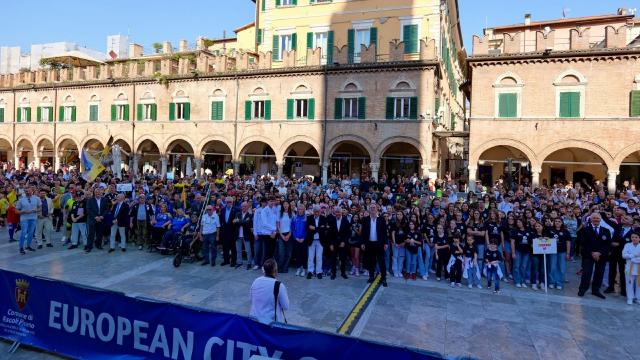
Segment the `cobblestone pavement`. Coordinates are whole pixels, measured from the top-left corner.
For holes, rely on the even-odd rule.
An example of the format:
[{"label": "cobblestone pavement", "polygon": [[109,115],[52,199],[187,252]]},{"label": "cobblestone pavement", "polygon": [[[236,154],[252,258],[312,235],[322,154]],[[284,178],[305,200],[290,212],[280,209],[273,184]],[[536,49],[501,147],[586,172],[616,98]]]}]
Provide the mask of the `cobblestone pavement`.
[{"label": "cobblestone pavement", "polygon": [[[640,359],[640,343],[637,339],[640,320],[640,305],[629,306],[620,295],[611,295],[604,301],[588,295],[583,298],[577,297],[577,263],[570,263],[565,291],[549,290],[549,294],[529,289],[517,289],[503,282],[503,291],[497,295],[485,289],[449,288],[448,283],[431,280],[407,281],[395,278],[390,279],[388,288],[380,288],[352,332],[352,336],[406,346],[421,348],[455,357],[466,356],[482,359]],[[56,234],[55,246],[20,256],[17,243],[10,243],[3,228],[0,235],[0,268],[123,292],[128,295],[154,298],[227,312],[247,315],[249,308],[249,286],[260,273],[242,268],[236,269],[185,264],[178,268],[172,267],[172,258],[137,250],[131,244],[125,254],[119,251],[109,254],[103,249],[86,254],[81,250],[68,250],[60,244],[60,234]],[[366,287],[366,278],[307,280],[290,273],[279,277],[287,286],[292,304],[287,316],[291,324],[333,332],[340,326]],[[23,359],[49,359],[58,357],[29,349],[22,349],[10,356],[6,353],[10,344],[0,341],[0,358]]]}]

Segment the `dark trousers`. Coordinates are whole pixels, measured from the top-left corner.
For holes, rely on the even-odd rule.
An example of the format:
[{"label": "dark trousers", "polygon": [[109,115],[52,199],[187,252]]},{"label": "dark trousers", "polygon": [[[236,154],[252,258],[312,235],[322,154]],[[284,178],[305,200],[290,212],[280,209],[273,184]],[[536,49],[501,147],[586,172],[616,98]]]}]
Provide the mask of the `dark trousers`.
[{"label": "dark trousers", "polygon": [[593,293],[601,292],[600,291],[604,274],[605,266],[607,261],[602,255],[600,260],[596,262],[590,254],[583,254],[582,259],[582,267],[583,271],[579,288],[580,291],[586,292],[589,288],[591,283],[592,294]]},{"label": "dark trousers", "polygon": [[458,259],[456,259],[454,264],[452,265],[450,275],[450,282],[459,283],[461,283],[462,273],[462,261]]},{"label": "dark trousers", "polygon": [[446,268],[448,264],[451,255],[449,251],[447,250],[438,250],[437,254],[438,256],[436,267],[436,277],[439,278],[444,277],[448,277]]},{"label": "dark trousers", "polygon": [[299,242],[292,237],[289,241],[293,241],[293,256],[292,261],[296,266],[298,268],[306,268],[307,264],[308,248],[305,244],[305,242]]},{"label": "dark trousers", "polygon": [[268,259],[273,258],[275,257],[276,245],[277,245],[276,238],[272,238],[271,236],[267,235],[268,236],[264,236],[264,247],[265,249],[264,260]]},{"label": "dark trousers", "polygon": [[54,209],[53,212],[53,226],[55,230],[55,231],[59,231],[64,223],[63,218],[63,214],[61,209]]},{"label": "dark trousers", "polygon": [[617,273],[621,274],[620,275],[620,290],[621,294],[626,294],[626,286],[625,275],[624,270],[626,262],[622,257],[621,248],[622,244],[618,247],[613,249],[612,253],[609,259],[609,273],[608,288],[612,290],[615,288],[615,281]]},{"label": "dark trousers", "polygon": [[221,233],[222,237],[223,253],[223,263],[230,263],[234,266],[236,264],[237,254],[237,250],[235,244],[236,240],[233,234],[228,232]]},{"label": "dark trousers", "polygon": [[340,268],[341,274],[346,274],[347,257],[348,245],[343,246],[345,247],[339,247],[338,245],[334,245],[334,251],[330,251],[330,256],[331,270],[333,275],[336,275],[337,265],[338,259],[340,263]]},{"label": "dark trousers", "polygon": [[384,248],[384,244],[379,244],[376,242],[369,242],[365,244],[365,256],[367,269],[369,272],[369,278],[373,279],[375,275],[376,266],[377,264],[379,268],[381,273],[381,280],[386,280],[385,252]]},{"label": "dark trousers", "polygon": [[88,239],[87,244],[88,249],[92,249],[94,246],[98,248],[102,248],[103,244],[104,232],[104,224],[100,222],[90,221],[92,222],[87,222],[87,235]]}]

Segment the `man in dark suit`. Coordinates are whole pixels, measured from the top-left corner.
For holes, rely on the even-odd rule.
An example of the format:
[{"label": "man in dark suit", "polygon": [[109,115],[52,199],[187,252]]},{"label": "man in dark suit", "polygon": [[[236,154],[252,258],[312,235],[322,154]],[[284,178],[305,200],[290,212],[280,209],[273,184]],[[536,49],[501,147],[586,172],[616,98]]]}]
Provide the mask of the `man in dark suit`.
[{"label": "man in dark suit", "polygon": [[229,196],[225,200],[225,207],[221,210],[219,215],[220,221],[220,238],[223,244],[223,262],[221,266],[231,264],[232,268],[236,266],[236,260],[237,256],[235,243],[236,239],[236,227],[233,222],[236,218],[236,211],[233,207],[233,198]]},{"label": "man in dark suit", "polygon": [[247,256],[247,270],[251,269],[253,265],[253,215],[249,212],[250,206],[248,202],[243,202],[241,206],[241,211],[237,212],[236,217],[233,221],[236,227],[237,238],[236,243],[237,263],[236,267],[240,267],[242,264],[242,246],[244,245]]},{"label": "man in dark suit", "polygon": [[105,230],[104,218],[110,212],[111,204],[107,199],[103,198],[102,189],[96,188],[94,191],[94,196],[87,200],[87,221],[88,239],[87,246],[85,250],[87,253],[92,251],[94,244],[97,249],[102,249],[103,237]]},{"label": "man in dark suit", "polygon": [[591,225],[586,228],[583,236],[582,265],[583,271],[578,295],[583,297],[590,286],[591,281],[591,290],[593,295],[600,298],[605,299],[605,296],[600,292],[606,263],[611,248],[612,236],[611,232],[606,228],[601,226],[602,219],[600,213],[594,212],[590,217]]},{"label": "man in dark suit", "polygon": [[305,242],[308,248],[307,279],[311,279],[315,273],[318,279],[322,279],[323,269],[322,265],[323,255],[323,250],[326,245],[326,233],[328,229],[326,217],[320,215],[320,208],[318,205],[314,205],[313,210],[313,215],[308,216],[306,220],[307,233]]},{"label": "man in dark suit", "polygon": [[126,251],[126,228],[129,224],[129,207],[125,201],[125,195],[121,193],[116,196],[116,201],[112,208],[111,215],[112,223],[111,228],[109,253],[115,251],[116,237],[116,233],[119,233],[120,239],[120,247],[123,253]]},{"label": "man in dark suit", "polygon": [[336,277],[338,259],[340,262],[341,276],[345,279],[347,279],[346,270],[348,246],[348,240],[351,234],[350,224],[340,207],[335,207],[334,214],[328,217],[329,235],[330,253],[331,271],[332,269],[331,278],[333,281]]},{"label": "man in dark suit", "polygon": [[365,253],[366,266],[368,267],[369,275],[368,284],[374,281],[376,266],[377,263],[381,273],[381,283],[383,287],[387,287],[386,276],[385,253],[388,247],[387,230],[383,219],[378,217],[378,209],[376,204],[370,204],[369,211],[370,216],[363,218],[362,223],[362,230],[361,235],[363,243],[362,249]]},{"label": "man in dark suit", "polygon": [[617,227],[614,232],[611,249],[611,253],[609,257],[609,274],[608,287],[603,293],[611,293],[615,292],[615,282],[617,273],[620,273],[620,294],[626,297],[625,265],[626,264],[625,260],[622,256],[622,250],[626,244],[631,242],[631,235],[633,232],[633,218],[629,215],[625,214],[621,220],[621,225]]}]

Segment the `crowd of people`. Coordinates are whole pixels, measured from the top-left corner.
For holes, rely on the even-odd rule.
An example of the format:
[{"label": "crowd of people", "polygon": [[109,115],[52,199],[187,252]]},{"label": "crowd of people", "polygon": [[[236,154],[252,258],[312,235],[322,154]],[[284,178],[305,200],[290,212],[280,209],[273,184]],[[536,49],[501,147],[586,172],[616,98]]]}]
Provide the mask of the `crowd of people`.
[{"label": "crowd of people", "polygon": [[[526,184],[507,184],[501,180],[488,187],[479,186],[477,191],[459,192],[461,184],[449,178],[431,181],[414,176],[383,176],[378,180],[332,176],[325,186],[312,178],[219,175],[168,181],[151,172],[118,179],[108,172],[89,182],[76,173],[65,169],[56,172],[6,170],[0,177],[0,217],[8,227],[10,241],[18,240],[20,255],[53,246],[53,232],[62,232],[63,244],[71,250],[81,247],[86,253],[106,246],[108,252],[125,251],[133,244],[139,250],[157,251],[167,255],[185,243],[202,266],[216,266],[218,256],[222,256],[221,266],[258,271],[267,259],[275,259],[279,273],[291,272],[308,279],[366,277],[370,283],[379,273],[381,286],[387,286],[387,275],[412,280],[448,281],[451,287],[490,288],[498,294],[502,282],[512,283],[516,288],[539,290],[547,283],[550,289],[562,291],[567,281],[567,261],[581,260],[581,279],[578,295],[583,296],[590,288],[593,295],[605,299],[604,293],[618,292],[627,298],[627,304],[640,303],[639,279],[640,261],[640,192],[626,182],[614,193],[607,193],[601,183],[561,183],[533,188]],[[548,256],[546,273],[542,256],[533,252],[534,238],[553,238],[557,245],[556,253]],[[14,234],[21,228],[19,239]]]}]

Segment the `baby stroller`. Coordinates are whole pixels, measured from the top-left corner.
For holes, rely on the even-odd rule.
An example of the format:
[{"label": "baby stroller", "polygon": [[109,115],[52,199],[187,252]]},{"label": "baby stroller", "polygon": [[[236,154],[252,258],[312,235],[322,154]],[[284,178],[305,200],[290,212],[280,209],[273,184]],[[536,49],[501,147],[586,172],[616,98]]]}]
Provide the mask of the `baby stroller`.
[{"label": "baby stroller", "polygon": [[198,233],[188,233],[184,234],[180,234],[173,248],[175,255],[173,260],[173,264],[176,268],[180,266],[183,262],[192,263],[198,260],[198,255],[200,252],[201,242],[197,238]]}]

